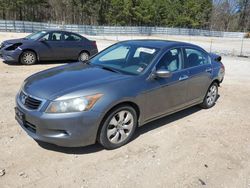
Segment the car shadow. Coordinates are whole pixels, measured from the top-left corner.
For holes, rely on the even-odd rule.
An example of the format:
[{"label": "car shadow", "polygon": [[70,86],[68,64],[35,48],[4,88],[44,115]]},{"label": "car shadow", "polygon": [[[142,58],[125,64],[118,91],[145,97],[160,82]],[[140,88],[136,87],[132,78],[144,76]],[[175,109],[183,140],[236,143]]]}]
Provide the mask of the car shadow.
[{"label": "car shadow", "polygon": [[85,154],[94,153],[100,151],[104,149],[101,145],[97,143],[89,146],[81,147],[65,147],[59,146],[52,144],[44,142],[38,141],[37,140],[35,141],[39,144],[38,145],[47,150],[56,151],[54,152],[59,152],[67,154]]},{"label": "car shadow", "polygon": [[[77,62],[78,61],[71,61],[67,60],[69,61],[61,60],[63,61],[40,61],[33,65],[29,65],[31,66],[42,65],[51,65],[56,64],[54,65],[59,64],[65,64]],[[11,66],[30,66],[28,65],[24,65],[20,63],[16,62],[12,62],[4,61],[2,62],[4,63]]]},{"label": "car shadow", "polygon": [[[132,141],[139,137],[139,136],[148,132],[155,129],[159,128],[163,126],[168,126],[167,124],[171,123],[172,122],[183,118],[197,112],[201,110],[201,108],[197,106],[195,106],[189,108],[165,117],[155,120],[140,127],[138,127],[132,140]],[[57,146],[55,145],[39,141],[36,141],[42,148],[53,151],[58,152],[60,152],[68,154],[86,154],[98,152],[104,149],[100,144],[96,143],[96,144],[84,147],[73,147],[73,148]]]},{"label": "car shadow", "polygon": [[146,124],[140,127],[138,127],[133,138],[133,140],[142,135],[146,133],[151,131],[152,130],[159,128],[163,126],[169,126],[168,124],[172,123],[173,122],[181,119],[185,117],[195,113],[201,110],[202,110],[202,108],[198,106],[194,106],[189,108],[188,108],[170,115],[164,117],[153,121]]}]

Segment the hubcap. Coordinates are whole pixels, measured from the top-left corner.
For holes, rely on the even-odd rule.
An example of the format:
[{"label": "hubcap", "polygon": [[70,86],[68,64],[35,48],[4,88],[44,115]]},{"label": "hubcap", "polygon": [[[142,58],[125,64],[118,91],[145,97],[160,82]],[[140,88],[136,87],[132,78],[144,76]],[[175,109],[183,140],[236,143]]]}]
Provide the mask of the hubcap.
[{"label": "hubcap", "polygon": [[30,53],[31,52],[28,52],[24,53],[23,57],[23,61],[27,64],[31,64],[34,63],[35,59],[35,58],[34,54]]},{"label": "hubcap", "polygon": [[81,53],[80,56],[80,61],[85,61],[89,59],[89,57],[87,53]]},{"label": "hubcap", "polygon": [[217,88],[214,84],[213,86],[211,86],[209,90],[207,95],[207,99],[205,100],[207,100],[207,104],[210,106],[214,104],[213,103],[216,101],[217,93]]},{"label": "hubcap", "polygon": [[114,115],[109,123],[107,131],[107,137],[111,143],[117,144],[125,140],[130,134],[133,128],[134,124],[134,118],[130,111],[123,110]]}]

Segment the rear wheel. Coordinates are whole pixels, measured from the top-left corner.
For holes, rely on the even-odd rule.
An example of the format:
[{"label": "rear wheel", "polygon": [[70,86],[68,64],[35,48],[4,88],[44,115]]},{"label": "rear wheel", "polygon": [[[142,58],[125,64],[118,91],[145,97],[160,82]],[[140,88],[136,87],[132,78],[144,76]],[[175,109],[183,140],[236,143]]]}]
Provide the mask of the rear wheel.
[{"label": "rear wheel", "polygon": [[101,128],[98,140],[100,144],[104,146],[107,149],[114,149],[122,146],[128,143],[131,139],[133,135],[137,125],[137,115],[135,110],[130,106],[125,105],[117,108],[116,108],[110,112],[104,121],[104,122]]},{"label": "rear wheel", "polygon": [[218,84],[215,82],[211,84],[204,99],[202,105],[201,103],[201,107],[206,109],[210,108],[214,106],[218,96]]},{"label": "rear wheel", "polygon": [[21,63],[25,65],[31,65],[36,63],[37,62],[37,58],[36,54],[32,51],[25,51],[21,54],[20,61]]},{"label": "rear wheel", "polygon": [[81,52],[79,55],[78,60],[83,62],[88,60],[89,58],[89,54],[86,52]]}]

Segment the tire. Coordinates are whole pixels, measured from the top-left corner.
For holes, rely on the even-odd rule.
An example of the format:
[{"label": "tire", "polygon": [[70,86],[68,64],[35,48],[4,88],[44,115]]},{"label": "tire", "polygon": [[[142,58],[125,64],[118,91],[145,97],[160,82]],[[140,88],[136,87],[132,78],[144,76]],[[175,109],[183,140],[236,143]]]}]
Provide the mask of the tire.
[{"label": "tire", "polygon": [[79,61],[83,62],[89,59],[89,54],[86,52],[84,51],[80,53],[78,59]]},{"label": "tire", "polygon": [[120,147],[128,143],[131,139],[134,133],[137,126],[137,122],[138,118],[135,109],[128,105],[123,105],[125,106],[120,106],[116,108],[109,113],[104,120],[98,136],[98,141],[104,148],[109,149],[115,149]]},{"label": "tire", "polygon": [[37,57],[35,52],[31,51],[25,51],[21,54],[20,59],[21,64],[26,65],[32,65],[36,63],[37,61]]},{"label": "tire", "polygon": [[210,108],[214,106],[218,97],[218,84],[215,82],[213,82],[209,87],[205,97],[203,101],[200,105],[202,108],[206,109]]}]

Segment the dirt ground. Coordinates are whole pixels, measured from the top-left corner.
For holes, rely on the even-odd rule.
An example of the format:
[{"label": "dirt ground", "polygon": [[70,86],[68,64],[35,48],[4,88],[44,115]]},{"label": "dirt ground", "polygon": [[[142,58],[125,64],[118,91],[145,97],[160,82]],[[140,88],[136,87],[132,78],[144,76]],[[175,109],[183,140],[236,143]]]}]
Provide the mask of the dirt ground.
[{"label": "dirt ground", "polygon": [[[25,133],[14,119],[15,96],[25,78],[34,73],[48,68],[60,65],[59,63],[43,63],[31,66],[10,65],[0,62],[0,166],[0,187],[87,187],[187,187],[214,187],[250,188],[250,58],[245,58],[223,56],[223,62],[226,68],[226,77],[219,91],[220,96],[216,105],[212,109],[204,110],[196,106],[150,123],[138,129],[134,140],[121,148],[110,151],[102,149],[98,144],[80,148],[64,148],[46,144],[38,144]],[[98,48],[103,48],[111,43],[98,39]],[[0,32],[0,40],[4,40],[2,36]],[[4,35],[5,39],[10,36]]]}]

